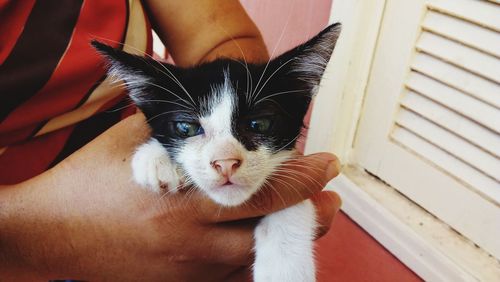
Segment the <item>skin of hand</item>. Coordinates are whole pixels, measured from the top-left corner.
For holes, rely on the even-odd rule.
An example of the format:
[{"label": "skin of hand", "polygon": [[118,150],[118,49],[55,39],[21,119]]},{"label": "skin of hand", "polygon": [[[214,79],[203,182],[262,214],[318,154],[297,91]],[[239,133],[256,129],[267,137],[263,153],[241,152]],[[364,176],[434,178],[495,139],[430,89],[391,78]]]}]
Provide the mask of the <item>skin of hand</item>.
[{"label": "skin of hand", "polygon": [[252,260],[253,232],[258,217],[312,197],[318,210],[321,233],[326,231],[340,205],[340,198],[334,192],[320,192],[326,182],[338,174],[339,164],[335,156],[325,153],[299,158],[296,170],[315,178],[316,181],[299,180],[295,183],[286,180],[296,189],[290,190],[276,182],[272,183],[275,189],[262,189],[247,205],[231,208],[222,208],[196,190],[190,190],[158,195],[140,188],[131,179],[130,159],[135,147],[147,138],[148,131],[142,114],[136,114],[119,123],[62,162],[54,168],[39,176],[17,185],[0,188],[0,277],[20,281],[32,281],[65,278],[99,281],[117,280],[124,281],[224,281],[228,280],[240,281],[247,273]]}]

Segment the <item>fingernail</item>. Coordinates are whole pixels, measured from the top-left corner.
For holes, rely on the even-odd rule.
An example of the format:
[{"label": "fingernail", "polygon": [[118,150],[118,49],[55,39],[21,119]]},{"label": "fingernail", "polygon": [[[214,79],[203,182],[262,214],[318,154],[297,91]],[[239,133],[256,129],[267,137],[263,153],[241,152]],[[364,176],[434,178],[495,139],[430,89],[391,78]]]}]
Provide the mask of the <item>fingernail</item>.
[{"label": "fingernail", "polygon": [[326,169],[326,178],[329,180],[333,179],[335,177],[340,173],[341,167],[340,162],[336,160],[330,160]]}]

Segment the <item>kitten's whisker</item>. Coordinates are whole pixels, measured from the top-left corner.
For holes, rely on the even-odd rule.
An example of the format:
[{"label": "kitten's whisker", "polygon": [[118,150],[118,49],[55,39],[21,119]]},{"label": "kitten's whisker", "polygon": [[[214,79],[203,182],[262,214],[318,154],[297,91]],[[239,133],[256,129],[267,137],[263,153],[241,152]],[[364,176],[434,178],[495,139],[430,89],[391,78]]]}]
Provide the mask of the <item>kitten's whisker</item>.
[{"label": "kitten's whisker", "polygon": [[191,200],[195,193],[195,189],[197,189],[193,186],[188,186],[188,188],[185,195],[184,199],[181,204],[182,205],[187,205],[190,200]]},{"label": "kitten's whisker", "polygon": [[146,122],[148,122],[160,116],[161,116],[172,113],[181,112],[188,112],[189,114],[189,111],[181,110],[175,110],[171,111],[163,112],[152,117],[146,120]]},{"label": "kitten's whisker", "polygon": [[142,55],[148,57],[153,60],[156,64],[160,66],[169,73],[170,74],[168,74],[154,66],[150,63],[148,61],[142,60],[164,74],[175,82],[186,94],[189,97],[193,104],[196,104],[193,98],[192,97],[175,75],[166,67],[152,56],[144,51],[137,48],[129,44],[124,43],[105,38],[97,36],[92,37],[97,38],[106,41],[118,44],[125,47],[125,46],[136,51]]},{"label": "kitten's whisker", "polygon": [[[298,190],[289,183],[271,175],[270,177],[269,175],[269,180],[273,181],[278,182],[286,188],[289,188],[295,192],[300,198],[301,196],[301,195]],[[269,183],[270,186],[273,186],[271,185],[273,184]],[[277,190],[275,190],[278,194]]]},{"label": "kitten's whisker", "polygon": [[277,189],[269,182],[267,182],[267,187],[271,188],[278,196],[282,202],[283,204],[283,206],[287,206],[286,203],[286,202]]},{"label": "kitten's whisker", "polygon": [[[281,171],[275,171],[274,174],[275,176],[284,178],[289,179],[301,184],[312,194],[313,192],[309,187],[309,186],[307,183],[303,182],[299,176],[294,177],[293,172],[292,175],[279,173]],[[289,173],[291,172],[286,172]]]},{"label": "kitten's whisker", "polygon": [[239,85],[239,80],[237,80],[236,83],[236,87],[235,88],[237,93]]},{"label": "kitten's whisker", "polygon": [[[297,168],[302,168],[309,169],[315,172],[322,173],[325,171],[321,169],[313,166],[309,166],[297,164],[296,164],[285,163],[280,166],[281,167],[289,169]],[[319,173],[318,176],[320,176]]]},{"label": "kitten's whisker", "polygon": [[245,205],[246,205],[251,207],[256,210],[258,210],[258,207],[255,205],[250,201],[247,201],[242,204]]},{"label": "kitten's whisker", "polygon": [[276,153],[281,152],[283,150],[288,146],[297,140],[302,134],[303,133],[299,133],[299,134],[286,144],[279,149],[274,152]]},{"label": "kitten's whisker", "polygon": [[195,111],[195,106],[185,99],[182,98],[178,95],[172,91],[168,89],[154,83],[149,82],[145,81],[144,84],[146,84],[159,88],[168,92],[175,96],[178,100],[184,102],[184,103],[186,106],[186,108],[188,108],[194,111]]},{"label": "kitten's whisker", "polygon": [[[325,186],[311,176],[303,172],[295,170],[280,170],[278,169],[275,171],[276,175],[279,175],[283,177],[290,177],[295,176],[299,177],[304,178],[313,184],[316,184],[321,187]],[[280,172],[284,173],[288,173],[287,175],[279,174]],[[300,183],[306,184],[304,183],[300,181]],[[296,178],[295,181],[298,181]]]},{"label": "kitten's whisker", "polygon": [[308,174],[301,171],[296,170],[292,169],[284,168],[279,168],[274,171],[276,172],[280,172],[289,174],[293,175],[302,176],[306,178],[306,179],[319,185],[321,185],[316,179]]},{"label": "kitten's whisker", "polygon": [[[292,166],[296,166],[294,165],[300,166],[300,163],[310,164],[314,164],[315,162],[313,160],[303,159],[303,158],[299,160],[298,157],[293,157],[295,158],[289,158],[290,162],[289,164]],[[283,162],[283,166],[288,166],[288,163],[284,163]],[[318,169],[320,168],[315,168]]]},{"label": "kitten's whisker", "polygon": [[[149,65],[155,69],[163,74],[170,79],[182,89],[192,102],[194,104],[196,104],[192,97],[182,84],[178,79],[172,72],[171,70],[170,70],[160,62],[152,57],[152,56],[146,53],[144,55],[152,59],[150,60],[145,60],[145,58],[144,57],[140,57],[143,62]],[[151,61],[160,66],[165,70],[169,72],[167,73],[166,73],[151,63]]]},{"label": "kitten's whisker", "polygon": [[[310,177],[320,178],[323,178],[324,172],[323,170],[319,169],[314,170],[312,169],[307,173],[300,171],[297,170],[297,167],[289,168],[291,167],[282,167],[278,169],[275,170],[281,172],[292,173],[296,170],[298,174],[305,175],[313,174],[314,175]],[[309,170],[311,168],[307,166],[304,166],[302,167]]]},{"label": "kitten's whisker", "polygon": [[151,56],[150,55],[146,53],[146,52],[135,47],[129,44],[122,42],[117,41],[107,38],[92,34],[90,34],[90,37],[96,39],[113,43],[120,45],[124,47],[127,47],[136,51],[142,55],[149,56]]},{"label": "kitten's whisker", "polygon": [[193,104],[197,104],[196,103],[193,98],[184,86],[174,74],[169,69],[159,62],[153,59],[158,65],[162,66],[162,68],[169,72],[171,76],[160,70],[160,72],[161,72],[174,81],[186,94],[189,97]]},{"label": "kitten's whisker", "polygon": [[154,83],[146,81],[142,81],[140,82],[125,82],[126,85],[130,85],[132,86],[137,85],[141,85],[145,84],[153,86],[163,90],[173,95],[181,101],[183,101],[188,106],[194,110],[195,110],[195,105],[190,102],[182,98],[177,94],[170,90]]},{"label": "kitten's whisker", "polygon": [[308,91],[307,89],[300,89],[298,90],[293,90],[278,92],[270,94],[271,95],[266,95],[265,97],[260,99],[253,104],[256,105],[272,97],[273,97],[290,93],[298,93]]},{"label": "kitten's whisker", "polygon": [[[253,94],[253,101],[256,99],[272,77],[282,68],[292,61],[296,60],[296,58],[291,58],[284,63],[279,66],[266,80],[258,91],[254,96]],[[257,92],[257,88],[256,86],[256,90]]]},{"label": "kitten's whisker", "polygon": [[221,215],[221,214],[223,207],[222,205],[219,205],[218,210],[216,216],[216,222],[218,221]]},{"label": "kitten's whisker", "polygon": [[195,112],[193,109],[189,107],[184,104],[181,104],[174,101],[164,100],[159,100],[148,99],[144,100],[141,101],[145,102],[150,102],[161,103],[165,103],[177,105],[188,110],[185,111],[194,114]]},{"label": "kitten's whisker", "polygon": [[[241,47],[237,41],[230,35],[224,27],[217,23],[216,22],[217,27],[225,33],[237,47],[239,50],[243,58],[243,60],[245,64],[244,66],[246,69],[247,82],[246,91],[245,95],[247,99],[246,100],[248,104],[248,93],[252,92],[252,87],[253,79],[250,71],[248,67],[248,63],[245,55]],[[238,62],[240,62],[239,59]]]},{"label": "kitten's whisker", "polygon": [[131,107],[136,105],[134,103],[130,101],[131,102],[127,105],[117,108],[110,109],[105,111],[105,112],[109,113],[113,113],[118,112],[126,108]]},{"label": "kitten's whisker", "polygon": [[177,190],[176,192],[177,186],[176,188],[167,190],[165,192],[164,190],[162,194],[159,198],[159,200],[161,200],[168,196],[177,192]]},{"label": "kitten's whisker", "polygon": [[249,70],[247,63],[245,59],[245,64],[241,63],[240,61],[236,61],[246,69],[246,92],[244,93],[245,95],[245,100],[247,103],[248,105],[249,101],[249,94],[251,91],[252,84],[253,82],[252,78],[251,73]]},{"label": "kitten's whisker", "polygon": [[[278,41],[274,47],[272,52],[267,63],[266,64],[262,73],[259,79],[255,88],[256,91],[268,67],[271,60],[271,58],[273,58],[276,51],[281,42],[282,39],[285,31],[289,23],[291,16],[292,13],[291,12],[293,9],[295,4],[295,0],[292,4],[292,6],[288,15],[287,18],[286,22],[280,34]],[[254,95],[254,92],[252,92],[251,97]]]}]

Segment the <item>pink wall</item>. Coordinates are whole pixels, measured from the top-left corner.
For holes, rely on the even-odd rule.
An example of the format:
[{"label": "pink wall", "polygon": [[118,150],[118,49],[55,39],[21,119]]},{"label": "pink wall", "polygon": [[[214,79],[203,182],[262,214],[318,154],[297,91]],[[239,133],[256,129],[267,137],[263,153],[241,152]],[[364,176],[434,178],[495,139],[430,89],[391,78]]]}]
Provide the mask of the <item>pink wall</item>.
[{"label": "pink wall", "polygon": [[281,33],[283,33],[281,41],[277,47],[274,56],[278,55],[299,44],[305,41],[325,27],[328,22],[332,0],[239,0],[256,23],[262,33],[270,54],[278,43]]}]

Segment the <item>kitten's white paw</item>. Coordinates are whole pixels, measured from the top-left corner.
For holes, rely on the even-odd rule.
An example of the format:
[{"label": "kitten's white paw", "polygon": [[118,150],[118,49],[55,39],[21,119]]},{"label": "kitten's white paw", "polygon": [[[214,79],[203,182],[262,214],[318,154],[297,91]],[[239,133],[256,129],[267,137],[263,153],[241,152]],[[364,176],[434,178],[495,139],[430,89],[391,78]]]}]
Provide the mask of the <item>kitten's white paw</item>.
[{"label": "kitten's white paw", "polygon": [[176,166],[171,163],[168,153],[162,145],[156,140],[156,139],[151,138],[148,142],[140,146],[136,151],[132,159],[131,166],[132,164],[133,178],[138,184],[155,192],[160,192],[163,188],[169,191],[177,189],[180,183],[180,178],[176,170]]},{"label": "kitten's white paw", "polygon": [[316,229],[316,223],[314,206],[309,199],[296,205],[268,215],[263,218],[256,228],[254,234],[256,243],[255,248],[256,257],[253,269],[254,282],[273,282],[277,281],[298,282],[316,282],[313,248],[314,233]]}]

